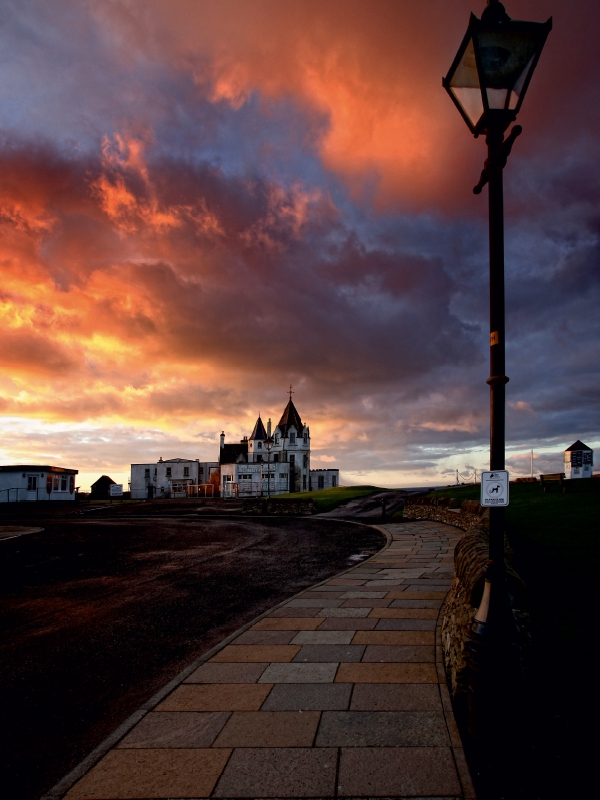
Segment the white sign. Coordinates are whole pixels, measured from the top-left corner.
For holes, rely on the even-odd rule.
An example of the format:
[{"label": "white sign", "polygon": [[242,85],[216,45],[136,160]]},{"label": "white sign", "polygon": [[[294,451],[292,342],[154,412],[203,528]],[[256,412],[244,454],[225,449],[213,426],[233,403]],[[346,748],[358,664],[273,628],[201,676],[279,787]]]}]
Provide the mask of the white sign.
[{"label": "white sign", "polygon": [[509,502],[509,473],[505,470],[499,471],[481,471],[481,505],[486,507],[503,506],[508,506]]},{"label": "white sign", "polygon": [[110,497],[123,497],[123,484],[110,484]]}]

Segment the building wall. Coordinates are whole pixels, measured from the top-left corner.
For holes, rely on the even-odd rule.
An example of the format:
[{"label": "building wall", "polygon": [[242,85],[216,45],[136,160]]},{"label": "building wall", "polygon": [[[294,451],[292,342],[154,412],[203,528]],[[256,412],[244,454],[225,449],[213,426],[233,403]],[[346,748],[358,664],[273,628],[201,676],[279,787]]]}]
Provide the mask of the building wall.
[{"label": "building wall", "polygon": [[[76,472],[48,472],[40,470],[32,469],[26,471],[0,472],[0,502],[48,501],[75,501],[77,494],[74,487],[76,479]],[[49,474],[51,478],[52,491],[48,495],[46,487]],[[73,485],[73,492],[69,491]]]},{"label": "building wall", "polygon": [[339,469],[314,469],[310,471],[310,483],[313,492],[320,489],[336,488],[335,487],[339,486]]},{"label": "building wall", "polygon": [[593,471],[593,451],[564,451],[564,461],[565,475],[566,479],[572,479],[591,478]]},{"label": "building wall", "polygon": [[131,464],[131,482],[130,486],[132,499],[146,499],[148,496],[148,486],[152,485],[155,489],[156,485],[156,479],[157,463],[147,463],[145,464]]},{"label": "building wall", "polygon": [[154,497],[170,497],[173,493],[173,486],[180,486],[204,484],[209,482],[211,470],[218,469],[218,462],[200,462],[196,460],[175,458],[151,463],[131,465],[131,499],[146,499],[148,495],[148,486],[153,485]]},{"label": "building wall", "polygon": [[293,476],[294,491],[299,492],[309,491],[310,481],[310,435],[308,426],[304,426],[303,430],[297,431],[295,427],[291,426],[286,437],[282,437],[278,425],[273,432],[275,442],[271,451],[271,460],[275,461],[275,457],[289,464],[290,478],[288,491],[291,491]]},{"label": "building wall", "polygon": [[[223,496],[242,496],[247,497],[258,496],[270,494],[274,495],[289,492],[289,463],[275,463],[271,461],[270,466],[266,461],[262,463],[245,463],[225,464],[221,465],[221,492]],[[269,473],[272,477],[269,487],[268,478]]]}]

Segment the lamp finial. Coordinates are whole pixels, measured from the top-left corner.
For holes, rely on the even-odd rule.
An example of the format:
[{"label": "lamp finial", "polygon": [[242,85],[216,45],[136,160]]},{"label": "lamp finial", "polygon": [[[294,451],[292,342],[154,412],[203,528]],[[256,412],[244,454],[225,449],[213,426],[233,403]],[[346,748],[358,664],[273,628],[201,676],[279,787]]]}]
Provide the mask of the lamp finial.
[{"label": "lamp finial", "polygon": [[511,21],[511,19],[507,13],[503,4],[498,0],[487,0],[487,5],[481,16],[482,21],[486,23],[496,24],[500,24]]}]

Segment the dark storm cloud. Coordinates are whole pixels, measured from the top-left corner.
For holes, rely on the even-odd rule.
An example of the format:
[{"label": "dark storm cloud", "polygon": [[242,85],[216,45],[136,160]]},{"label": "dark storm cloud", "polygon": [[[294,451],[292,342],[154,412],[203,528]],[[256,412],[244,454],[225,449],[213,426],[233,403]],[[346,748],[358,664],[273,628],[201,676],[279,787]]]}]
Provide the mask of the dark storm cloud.
[{"label": "dark storm cloud", "polygon": [[[0,397],[3,413],[66,421],[104,418],[186,424],[197,419],[244,428],[259,408],[275,416],[281,412],[283,388],[292,380],[303,415],[321,432],[321,455],[361,470],[435,470],[435,464],[486,444],[488,331],[486,198],[471,195],[485,153],[482,142],[473,142],[439,87],[439,77],[460,38],[470,4],[432,2],[430,8],[377,2],[378,15],[350,0],[341,26],[338,4],[257,4],[254,17],[241,5],[237,17],[227,16],[228,3],[61,3],[49,7],[33,0],[5,7],[0,114],[0,213],[3,322],[6,341]],[[595,92],[598,54],[589,37],[595,10],[578,2],[567,21],[561,4],[523,2],[508,11],[523,18],[558,17],[522,115],[525,128],[506,170],[508,436],[512,443],[549,447],[600,436],[599,289],[600,186]],[[561,61],[555,54],[576,40],[580,56]],[[576,9],[587,11],[589,25],[582,25]]]}]

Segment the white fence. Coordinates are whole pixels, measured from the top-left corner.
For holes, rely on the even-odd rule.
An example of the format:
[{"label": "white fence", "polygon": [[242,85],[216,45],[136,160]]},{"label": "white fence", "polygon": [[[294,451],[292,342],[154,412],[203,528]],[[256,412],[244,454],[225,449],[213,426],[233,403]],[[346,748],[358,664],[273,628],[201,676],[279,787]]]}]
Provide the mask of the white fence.
[{"label": "white fence", "polygon": [[76,493],[72,494],[68,492],[54,493],[48,494],[44,486],[32,490],[21,487],[15,487],[4,489],[0,489],[0,503],[47,501],[51,499],[56,500],[73,501],[76,497]]}]

